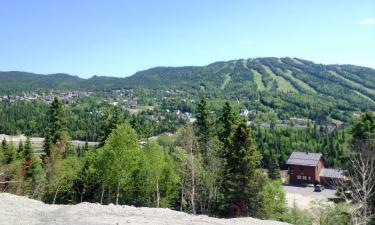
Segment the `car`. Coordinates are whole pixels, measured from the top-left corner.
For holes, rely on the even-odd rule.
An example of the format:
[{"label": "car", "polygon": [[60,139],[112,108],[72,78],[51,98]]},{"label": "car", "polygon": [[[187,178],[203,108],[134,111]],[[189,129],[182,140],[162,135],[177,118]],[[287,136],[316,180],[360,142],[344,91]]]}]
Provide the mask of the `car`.
[{"label": "car", "polygon": [[307,183],[306,187],[314,187],[314,184],[310,184],[312,183],[308,184]]},{"label": "car", "polygon": [[320,192],[324,190],[326,188],[322,185],[319,185],[319,184],[315,186],[314,191],[316,192]]}]

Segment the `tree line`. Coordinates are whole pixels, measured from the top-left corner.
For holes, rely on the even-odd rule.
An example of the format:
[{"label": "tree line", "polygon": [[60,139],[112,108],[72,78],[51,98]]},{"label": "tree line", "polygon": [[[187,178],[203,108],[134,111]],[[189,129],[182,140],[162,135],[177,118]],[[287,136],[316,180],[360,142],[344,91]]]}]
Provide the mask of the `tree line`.
[{"label": "tree line", "polygon": [[[55,204],[68,204],[86,201],[104,204],[123,204],[152,207],[166,207],[191,213],[223,217],[236,217],[249,216],[266,219],[280,220],[296,224],[312,224],[312,218],[308,213],[295,208],[290,209],[286,208],[285,195],[281,186],[279,160],[280,156],[277,151],[269,151],[268,155],[259,151],[259,141],[256,132],[238,115],[229,102],[225,102],[218,116],[212,113],[208,102],[203,97],[197,105],[197,121],[192,125],[185,125],[178,129],[174,137],[162,135],[155,140],[149,139],[145,145],[140,145],[140,137],[133,125],[124,118],[123,111],[112,111],[100,128],[100,144],[95,147],[85,146],[77,148],[71,145],[65,113],[60,99],[56,98],[47,111],[47,124],[44,134],[45,138],[42,155],[33,151],[29,137],[25,143],[20,142],[17,148],[3,140],[0,149],[0,190],[27,196]],[[352,131],[353,141],[363,134],[372,136],[375,132],[373,114],[367,115]],[[335,220],[343,220],[343,224],[350,224],[346,211],[340,208],[334,207],[324,210],[320,217],[332,222],[327,214],[334,212],[337,216]],[[373,190],[366,203],[366,214],[368,219],[373,209]],[[267,155],[267,171],[263,166],[263,155]],[[335,224],[326,222],[320,224]]]}]

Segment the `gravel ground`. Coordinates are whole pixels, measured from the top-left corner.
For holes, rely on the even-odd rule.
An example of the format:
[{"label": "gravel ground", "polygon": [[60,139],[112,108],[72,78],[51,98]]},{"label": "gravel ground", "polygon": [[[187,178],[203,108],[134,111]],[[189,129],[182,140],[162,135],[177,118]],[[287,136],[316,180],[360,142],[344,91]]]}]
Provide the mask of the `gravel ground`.
[{"label": "gravel ground", "polygon": [[283,189],[286,195],[286,199],[287,201],[288,207],[293,207],[294,203],[300,208],[310,210],[312,205],[310,204],[314,201],[319,201],[328,202],[329,200],[330,199],[335,198],[335,194],[336,190],[329,189],[325,189],[321,192],[314,192],[314,188],[312,187],[307,187],[295,186],[285,185],[284,184]]},{"label": "gravel ground", "polygon": [[18,196],[5,193],[0,193],[0,225],[9,225],[7,224],[22,225],[54,225],[58,224],[65,225],[102,225],[106,224],[111,225],[134,224],[165,225],[206,225],[210,224],[221,225],[275,225],[286,225],[286,223],[260,220],[252,218],[224,219],[213,218],[205,216],[195,216],[180,212],[167,209],[145,208],[139,208],[128,206],[103,205],[90,203],[83,203],[76,205],[50,205],[34,200]]},{"label": "gravel ground", "polygon": [[[7,142],[12,143],[16,146],[18,146],[18,145],[21,140],[24,144],[27,138],[25,135],[12,136],[3,134],[0,134],[0,140],[1,142],[4,138]],[[31,142],[33,146],[34,147],[39,148],[37,147],[41,148],[42,144],[43,144],[44,138],[40,137],[31,137]],[[84,146],[85,142],[85,141],[76,140],[72,140],[71,143],[75,146]],[[97,142],[88,142],[89,145],[96,145],[99,143]]]}]

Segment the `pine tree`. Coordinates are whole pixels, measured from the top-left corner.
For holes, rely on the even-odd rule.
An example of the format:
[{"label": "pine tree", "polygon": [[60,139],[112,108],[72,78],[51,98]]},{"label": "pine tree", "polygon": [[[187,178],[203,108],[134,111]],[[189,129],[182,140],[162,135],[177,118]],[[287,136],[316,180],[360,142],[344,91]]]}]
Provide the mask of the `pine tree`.
[{"label": "pine tree", "polygon": [[359,122],[352,127],[351,132],[353,137],[353,141],[361,141],[365,140],[374,139],[375,137],[375,118],[374,113],[370,112],[366,112],[361,118]]},{"label": "pine tree", "polygon": [[44,133],[46,133],[43,145],[43,150],[45,154],[46,157],[47,155],[47,157],[51,155],[52,147],[52,140],[50,130],[47,126],[46,132]]},{"label": "pine tree", "polygon": [[33,153],[30,137],[27,137],[25,144],[24,150],[23,152],[23,156],[26,160],[30,160],[33,154]]},{"label": "pine tree", "polygon": [[63,134],[62,133],[67,130],[66,125],[66,119],[63,111],[62,104],[61,100],[57,97],[55,97],[54,100],[51,105],[49,112],[49,122],[48,127],[49,127],[52,139],[52,143],[56,145],[57,141],[61,140]]},{"label": "pine tree", "polygon": [[222,141],[224,145],[224,148],[228,148],[230,145],[231,137],[236,128],[238,124],[239,119],[237,114],[233,112],[233,110],[229,102],[225,102],[224,106],[223,107],[221,117],[219,118],[219,122],[221,129],[219,132],[219,137],[220,141]]},{"label": "pine tree", "polygon": [[3,153],[3,163],[5,164],[9,164],[13,162],[16,158],[16,152],[13,146],[8,144],[6,140],[4,138],[1,145],[1,146]]},{"label": "pine tree", "polygon": [[206,99],[202,98],[198,104],[197,109],[197,120],[195,124],[196,132],[196,134],[198,138],[198,140],[205,164],[207,161],[207,145],[211,136],[212,124]]},{"label": "pine tree", "polygon": [[260,192],[259,186],[257,183],[258,177],[258,169],[261,159],[261,155],[257,150],[255,141],[252,136],[250,130],[245,123],[241,123],[237,128],[233,136],[232,137],[231,146],[226,153],[225,158],[225,174],[223,187],[224,191],[223,193],[225,197],[224,203],[225,207],[226,215],[231,216],[244,216],[255,215],[255,211],[257,206],[252,204],[251,199],[254,199],[256,195]]},{"label": "pine tree", "polygon": [[271,150],[269,165],[269,169],[268,174],[270,179],[280,179],[280,170],[278,161],[274,153],[273,154]]},{"label": "pine tree", "polygon": [[17,157],[18,159],[23,158],[24,146],[22,141],[20,141],[18,146],[17,153]]},{"label": "pine tree", "polygon": [[45,131],[45,138],[43,146],[46,156],[50,156],[54,145],[58,145],[57,148],[60,154],[64,153],[69,138],[68,137],[65,114],[64,113],[61,100],[56,96],[49,109],[48,114],[48,124]]},{"label": "pine tree", "polygon": [[83,151],[84,153],[89,151],[89,145],[87,140],[86,139]]},{"label": "pine tree", "polygon": [[123,112],[120,108],[115,108],[111,113],[105,114],[102,125],[100,129],[99,138],[99,147],[100,147],[104,146],[105,142],[109,136],[112,131],[112,130],[116,129],[119,125],[124,123],[125,121],[125,116]]}]

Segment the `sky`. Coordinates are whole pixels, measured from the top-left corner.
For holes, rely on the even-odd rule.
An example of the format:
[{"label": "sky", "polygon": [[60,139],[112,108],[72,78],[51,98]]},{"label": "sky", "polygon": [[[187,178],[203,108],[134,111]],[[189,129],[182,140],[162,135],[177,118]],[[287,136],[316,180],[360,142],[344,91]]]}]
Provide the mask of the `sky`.
[{"label": "sky", "polygon": [[310,1],[290,0],[286,1],[276,0],[147,0],[0,0],[0,71],[25,71],[44,74],[59,73],[67,73],[87,78],[96,75],[126,77],[138,71],[157,66],[175,66],[206,65],[212,62],[245,58],[266,57],[295,57],[326,64],[354,64],[375,68],[375,0],[318,0]]}]

